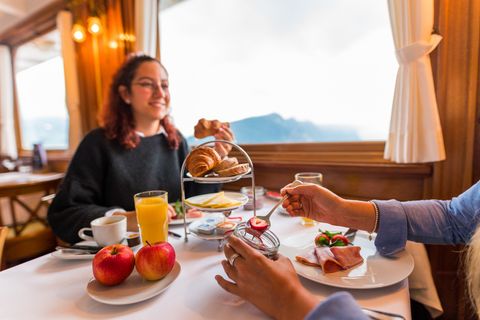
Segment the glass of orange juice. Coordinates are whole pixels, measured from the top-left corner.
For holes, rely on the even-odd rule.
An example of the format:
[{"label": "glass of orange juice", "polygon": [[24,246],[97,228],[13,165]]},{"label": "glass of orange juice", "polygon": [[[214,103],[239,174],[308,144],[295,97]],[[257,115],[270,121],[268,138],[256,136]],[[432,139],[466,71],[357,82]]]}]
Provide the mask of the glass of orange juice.
[{"label": "glass of orange juice", "polygon": [[148,191],[139,193],[134,195],[135,206],[137,219],[143,245],[148,243],[153,244],[159,242],[166,242],[168,237],[168,194],[166,191],[158,190],[153,191]]},{"label": "glass of orange juice", "polygon": [[[323,180],[323,176],[321,173],[315,172],[301,172],[295,174],[295,180],[298,180],[305,183],[311,183],[319,185],[322,185]],[[312,226],[316,224],[316,221],[308,218],[302,217],[302,224],[306,226]]]}]

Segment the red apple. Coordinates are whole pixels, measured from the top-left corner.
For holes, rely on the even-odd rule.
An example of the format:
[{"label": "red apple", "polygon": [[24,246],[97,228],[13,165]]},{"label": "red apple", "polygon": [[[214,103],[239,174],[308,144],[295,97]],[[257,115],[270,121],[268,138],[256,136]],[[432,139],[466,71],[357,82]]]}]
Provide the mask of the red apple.
[{"label": "red apple", "polygon": [[133,251],[128,246],[119,244],[115,244],[113,245],[107,246],[100,250],[95,256],[92,263],[93,273],[96,280],[104,285],[111,286],[119,284],[125,280],[132,272],[135,264],[135,259]]},{"label": "red apple", "polygon": [[147,280],[158,280],[166,276],[173,268],[175,263],[176,257],[175,251],[172,245],[167,242],[161,242],[153,244],[148,244],[141,248],[136,254],[135,263],[136,269],[143,278]]}]

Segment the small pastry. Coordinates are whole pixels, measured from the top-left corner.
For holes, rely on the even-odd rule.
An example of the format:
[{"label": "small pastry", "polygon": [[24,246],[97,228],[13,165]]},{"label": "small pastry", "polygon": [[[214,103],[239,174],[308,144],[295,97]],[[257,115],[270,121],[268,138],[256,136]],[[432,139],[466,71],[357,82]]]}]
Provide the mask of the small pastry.
[{"label": "small pastry", "polygon": [[249,164],[247,163],[242,163],[226,169],[222,170],[216,172],[219,176],[226,177],[238,175],[247,173],[250,169]]},{"label": "small pastry", "polygon": [[186,165],[187,169],[193,177],[201,177],[209,172],[217,165],[222,161],[219,155],[213,148],[207,147],[198,147],[192,151],[189,155],[186,160]]}]

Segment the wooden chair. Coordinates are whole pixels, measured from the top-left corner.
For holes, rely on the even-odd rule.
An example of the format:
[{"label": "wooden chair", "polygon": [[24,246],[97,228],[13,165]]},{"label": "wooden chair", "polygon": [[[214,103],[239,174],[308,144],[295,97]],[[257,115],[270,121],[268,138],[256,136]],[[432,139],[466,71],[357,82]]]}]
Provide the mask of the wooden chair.
[{"label": "wooden chair", "polygon": [[3,250],[5,242],[8,232],[8,227],[0,227],[0,270],[2,270],[1,266],[3,265],[3,261],[2,258],[3,254]]}]

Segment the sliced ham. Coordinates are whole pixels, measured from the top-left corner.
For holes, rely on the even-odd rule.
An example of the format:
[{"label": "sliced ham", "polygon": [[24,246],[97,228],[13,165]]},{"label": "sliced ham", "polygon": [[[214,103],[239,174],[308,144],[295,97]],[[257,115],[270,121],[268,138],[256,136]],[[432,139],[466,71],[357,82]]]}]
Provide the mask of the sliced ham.
[{"label": "sliced ham", "polygon": [[299,262],[303,264],[308,266],[321,267],[315,254],[315,250],[313,249],[308,252],[300,256],[296,256],[295,259]]},{"label": "sliced ham", "polygon": [[334,247],[330,248],[337,261],[346,269],[351,268],[363,262],[363,258],[360,254],[360,246],[347,246],[345,247]]},{"label": "sliced ham", "polygon": [[353,267],[363,262],[363,259],[360,254],[361,247],[357,246],[347,246],[345,247],[317,247],[310,251],[300,256],[295,257],[297,261],[305,265],[322,268],[324,273],[331,273],[348,269]]},{"label": "sliced ham", "polygon": [[324,273],[330,273],[340,271],[345,269],[335,258],[335,257],[330,247],[316,247],[315,250],[315,254],[321,266]]}]

